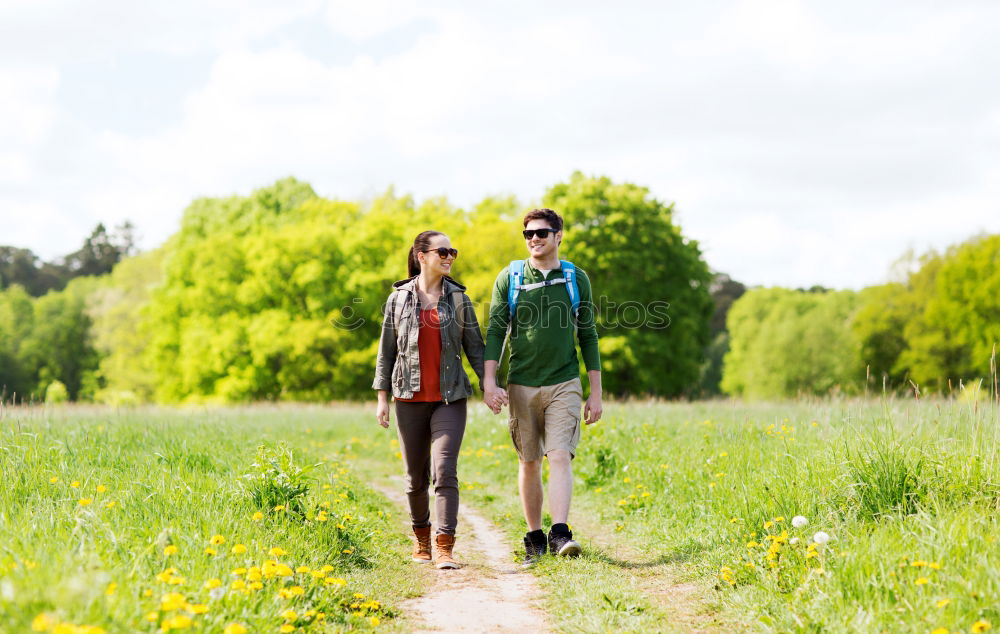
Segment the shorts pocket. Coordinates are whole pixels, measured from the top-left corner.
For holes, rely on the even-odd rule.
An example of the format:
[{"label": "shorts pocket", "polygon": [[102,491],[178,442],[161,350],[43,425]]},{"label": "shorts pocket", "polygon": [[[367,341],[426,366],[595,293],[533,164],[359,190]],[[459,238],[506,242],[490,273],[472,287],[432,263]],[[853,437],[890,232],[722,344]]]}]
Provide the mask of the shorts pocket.
[{"label": "shorts pocket", "polygon": [[510,418],[508,424],[511,438],[516,451],[520,456],[521,452],[520,429],[519,431],[518,419],[514,418]]}]

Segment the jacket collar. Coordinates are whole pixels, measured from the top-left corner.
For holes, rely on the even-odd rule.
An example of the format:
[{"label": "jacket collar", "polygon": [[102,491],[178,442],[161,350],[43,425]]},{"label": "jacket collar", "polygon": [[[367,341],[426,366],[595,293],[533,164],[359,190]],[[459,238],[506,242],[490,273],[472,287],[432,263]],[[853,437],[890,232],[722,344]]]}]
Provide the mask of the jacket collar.
[{"label": "jacket collar", "polygon": [[[444,276],[442,284],[443,295],[448,295],[454,292],[459,291],[466,292],[466,287],[448,276]],[[411,293],[416,292],[416,284],[417,276],[398,281],[393,284],[393,288],[399,291],[407,292]]]}]

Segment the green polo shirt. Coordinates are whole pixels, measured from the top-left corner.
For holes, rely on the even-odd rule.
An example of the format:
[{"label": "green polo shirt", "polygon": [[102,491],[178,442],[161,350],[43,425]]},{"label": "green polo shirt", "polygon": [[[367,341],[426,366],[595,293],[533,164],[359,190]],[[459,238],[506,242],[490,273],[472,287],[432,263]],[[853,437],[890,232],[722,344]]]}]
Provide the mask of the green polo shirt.
[{"label": "green polo shirt", "polygon": [[[558,284],[520,292],[516,308],[517,314],[510,330],[510,366],[508,383],[535,387],[558,384],[579,376],[579,359],[575,348],[577,338],[587,371],[601,369],[595,320],[595,311],[590,280],[584,271],[577,267],[576,275],[580,296],[580,304],[576,322],[572,318],[572,306],[565,284]],[[493,289],[486,343],[485,359],[499,361],[508,326],[511,322],[507,300],[509,284],[509,267],[505,267],[497,276]],[[560,268],[552,269],[545,277],[526,260],[523,285],[563,277]]]}]

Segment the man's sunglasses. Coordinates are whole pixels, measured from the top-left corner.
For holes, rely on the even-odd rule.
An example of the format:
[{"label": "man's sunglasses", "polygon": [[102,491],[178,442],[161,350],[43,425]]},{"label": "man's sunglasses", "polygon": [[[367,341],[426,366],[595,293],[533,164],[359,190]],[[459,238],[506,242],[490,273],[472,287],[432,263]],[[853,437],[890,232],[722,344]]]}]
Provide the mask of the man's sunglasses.
[{"label": "man's sunglasses", "polygon": [[539,229],[525,230],[521,232],[524,238],[529,240],[535,237],[536,235],[540,238],[544,239],[548,237],[550,233],[556,233],[556,230],[548,228],[542,228],[544,229]]},{"label": "man's sunglasses", "polygon": [[436,252],[441,259],[446,259],[449,255],[453,258],[457,258],[458,254],[458,250],[454,248],[438,247],[440,248],[423,251],[421,252],[424,253]]}]

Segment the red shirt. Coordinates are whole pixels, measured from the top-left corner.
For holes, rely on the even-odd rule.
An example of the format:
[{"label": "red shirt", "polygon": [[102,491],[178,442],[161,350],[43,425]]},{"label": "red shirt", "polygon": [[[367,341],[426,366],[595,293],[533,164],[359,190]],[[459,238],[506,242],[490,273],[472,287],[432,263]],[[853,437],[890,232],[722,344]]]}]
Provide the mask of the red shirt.
[{"label": "red shirt", "polygon": [[439,316],[436,308],[420,310],[420,325],[418,335],[418,343],[421,385],[421,389],[415,393],[411,399],[396,399],[401,401],[412,402],[436,402],[442,400],[440,386],[441,338]]}]

